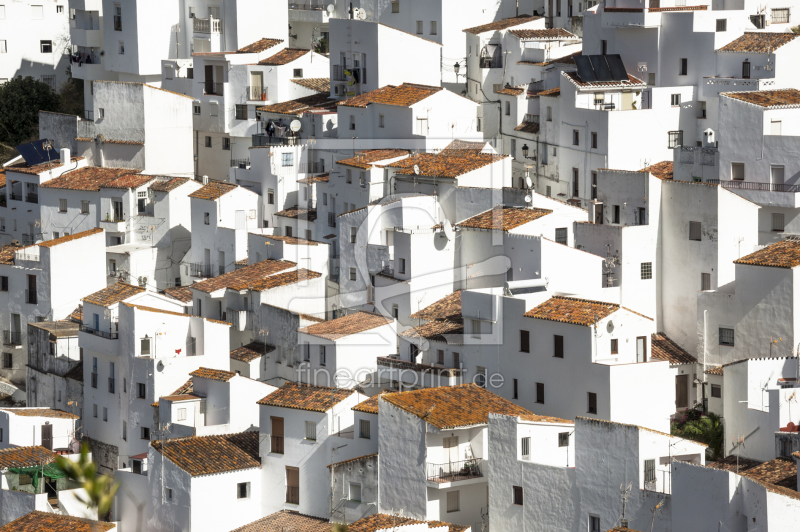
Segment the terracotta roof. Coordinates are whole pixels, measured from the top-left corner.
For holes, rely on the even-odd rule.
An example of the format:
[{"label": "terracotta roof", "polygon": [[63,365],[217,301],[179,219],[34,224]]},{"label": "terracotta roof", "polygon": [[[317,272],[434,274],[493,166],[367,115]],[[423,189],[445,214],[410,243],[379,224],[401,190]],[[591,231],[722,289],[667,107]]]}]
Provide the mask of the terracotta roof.
[{"label": "terracotta roof", "polygon": [[739,100],[766,108],[779,108],[792,107],[800,105],[800,90],[796,89],[782,89],[780,90],[754,91],[750,92],[731,92],[721,93],[721,96]]},{"label": "terracotta roof", "polygon": [[302,268],[297,270],[272,275],[255,282],[249,289],[257,291],[263,291],[300,282],[322,277],[321,273]]},{"label": "terracotta roof", "polygon": [[0,169],[0,188],[5,186],[6,182],[6,177],[5,170],[1,168]]},{"label": "terracotta roof", "polygon": [[29,322],[28,326],[47,331],[52,337],[59,338],[77,337],[80,328],[80,324],[70,319],[63,319],[65,320],[41,322]]},{"label": "terracotta roof", "polygon": [[783,268],[793,268],[800,265],[800,241],[790,240],[781,240],[781,241],[771,244],[753,253],[734,261],[735,264],[752,265]]},{"label": "terracotta roof", "polygon": [[267,65],[280,66],[288,64],[302,57],[311,51],[307,49],[289,48],[285,48],[270,57],[257,62],[260,65]]},{"label": "terracotta roof", "polygon": [[35,510],[1,527],[0,532],[39,532],[43,531],[52,532],[105,532],[115,528],[117,524],[110,522],[104,522]]},{"label": "terracotta roof", "polygon": [[550,89],[539,92],[536,96],[544,96],[559,97],[560,95],[560,87]]},{"label": "terracotta roof", "polygon": [[0,247],[0,264],[12,265],[15,264],[15,256],[17,251],[24,248],[20,245],[16,245],[8,244]]},{"label": "terracotta roof", "polygon": [[745,32],[743,35],[716,51],[719,52],[759,53],[772,53],[776,49],[781,47],[797,38],[798,34],[790,33],[762,32]]},{"label": "terracotta roof", "polygon": [[513,96],[518,96],[523,94],[526,90],[525,85],[521,85],[513,87],[507,84],[507,85],[502,87],[498,90],[494,90],[495,94],[499,94]]},{"label": "terracotta roof", "polygon": [[524,133],[535,134],[540,131],[540,126],[539,122],[526,122],[522,121],[516,128],[515,126],[515,131],[524,132]]},{"label": "terracotta roof", "polygon": [[188,178],[183,177],[179,177],[166,181],[162,180],[154,182],[149,188],[154,191],[169,192],[175,189],[191,180]]},{"label": "terracotta roof", "polygon": [[264,237],[270,240],[274,240],[282,242],[289,245],[297,245],[316,246],[320,244],[314,241],[302,239],[294,237],[285,236],[277,235],[259,235]]},{"label": "terracotta roof", "polygon": [[[92,229],[70,235],[66,235],[58,238],[45,241],[36,244],[34,245],[43,248],[50,248],[58,245],[85,237],[97,234],[102,233],[104,229],[98,228]],[[30,248],[34,246],[26,246]]]},{"label": "terracotta roof", "polygon": [[216,474],[261,467],[261,462],[259,456],[259,435],[258,431],[233,434],[168,439],[168,445],[163,445],[163,441],[155,441],[151,443],[153,448],[171,461],[181,469],[194,477],[205,475]]},{"label": "terracotta roof", "polygon": [[384,394],[383,399],[395,406],[425,420],[440,429],[447,429],[487,423],[489,413],[518,416],[531,415],[533,413],[477,385],[470,383],[456,386],[447,386],[410,391]]},{"label": "terracotta roof", "polygon": [[796,498],[800,498],[800,493],[797,493],[797,464],[795,459],[779,457],[747,469],[744,471],[739,470],[744,476],[764,483],[787,488],[793,491]]},{"label": "terracotta roof", "polygon": [[651,173],[654,176],[660,179],[665,180],[673,180],[673,161],[664,161],[649,166],[644,168],[643,171]]},{"label": "terracotta roof", "polygon": [[77,382],[83,382],[83,362],[79,362],[63,375],[65,376],[63,377],[73,380]]},{"label": "terracotta roof", "polygon": [[72,321],[82,322],[83,312],[83,308],[82,304],[79,304],[77,308],[70,314],[69,319],[74,320]]},{"label": "terracotta roof", "polygon": [[223,382],[227,382],[235,376],[237,376],[235,372],[221,370],[210,368],[201,367],[190,373],[190,376],[197,378],[202,378],[211,380],[215,380]]},{"label": "terracotta roof", "polygon": [[319,412],[326,412],[334,406],[347,398],[356,391],[348,389],[331,388],[287,382],[280,388],[258,401],[259,405],[273,406]]},{"label": "terracotta roof", "polygon": [[193,389],[193,378],[190,377],[183,385],[174,391],[171,395],[179,395],[192,394],[194,390]]},{"label": "terracotta roof", "polygon": [[559,296],[554,296],[523,315],[527,317],[589,326],[619,310],[620,305],[611,303]]},{"label": "terracotta roof", "polygon": [[234,184],[218,181],[209,181],[209,183],[201,188],[190,194],[188,197],[209,200],[215,200],[239,186]]},{"label": "terracotta roof", "polygon": [[253,522],[233,530],[232,532],[280,532],[284,531],[299,532],[331,532],[333,525],[328,519],[309,516],[294,511],[286,510],[282,510],[267,516],[259,519]]},{"label": "terracotta roof", "polygon": [[464,29],[463,32],[475,34],[480,34],[489,31],[498,31],[506,29],[543,18],[539,16],[525,15],[521,15],[509,18],[478,26],[470,28]]},{"label": "terracotta roof", "polygon": [[192,284],[190,288],[209,293],[222,289],[229,288],[240,291],[248,289],[260,282],[264,278],[282,271],[296,266],[296,263],[282,260],[269,260],[269,259],[244,267],[240,268],[216,277]]},{"label": "terracotta roof", "polygon": [[[191,318],[193,315],[180,312],[171,311],[158,308],[141,305],[135,305],[122,302],[122,305],[142,311],[175,316],[183,318]],[[221,324],[227,326],[232,325],[228,322],[209,318],[201,318],[208,322]]]},{"label": "terracotta roof", "polygon": [[[730,455],[715,462],[707,463],[706,467],[717,469],[737,472],[737,455]],[[753,468],[762,464],[762,461],[739,456],[738,459],[738,471],[743,472]]]},{"label": "terracotta roof", "polygon": [[306,111],[314,109],[322,109],[335,106],[336,100],[331,98],[329,94],[320,93],[266,106],[260,107],[256,110],[264,112],[283,114],[299,115]]},{"label": "terracotta roof", "polygon": [[574,424],[574,421],[551,416],[544,416],[535,414],[519,415],[518,417],[524,421],[535,422],[560,423],[567,424]]},{"label": "terracotta roof", "polygon": [[[5,167],[6,172],[11,171],[24,174],[37,175],[49,170],[58,168],[64,165],[59,161],[54,161],[54,162],[31,166],[24,162],[19,163]],[[71,162],[76,162],[84,159],[84,157],[71,157]]]},{"label": "terracotta roof", "polygon": [[330,78],[298,78],[296,79],[291,79],[292,82],[305,88],[321,93],[330,93]]},{"label": "terracotta roof", "polygon": [[[167,400],[173,402],[177,402],[204,399],[201,396],[192,394],[184,394],[180,395],[175,395],[163,396],[159,399]],[[155,405],[159,405],[156,402]]]},{"label": "terracotta roof", "polygon": [[79,416],[62,410],[50,408],[5,408],[1,410],[20,416],[27,417],[39,417],[65,419],[78,419]]},{"label": "terracotta roof", "polygon": [[373,414],[378,414],[379,403],[379,399],[382,394],[377,394],[351,408],[352,410],[360,412],[368,413]]},{"label": "terracotta roof", "polygon": [[105,188],[128,189],[137,188],[147,183],[156,179],[156,177],[151,175],[135,174],[127,174],[106,183],[101,186],[101,188]]},{"label": "terracotta roof", "polygon": [[549,28],[547,29],[524,29],[510,30],[509,33],[523,40],[540,40],[563,39],[570,39],[579,40],[580,37],[562,28]]},{"label": "terracotta roof", "polygon": [[297,219],[301,219],[311,221],[315,221],[317,217],[316,209],[304,209],[294,206],[276,213],[276,216],[280,216],[288,218]]},{"label": "terracotta roof", "polygon": [[500,206],[489,210],[463,221],[458,224],[458,227],[467,228],[497,230],[508,231],[525,224],[543,217],[553,212],[553,210],[537,208],[525,208],[505,206]]},{"label": "terracotta roof", "polygon": [[393,319],[387,318],[378,314],[369,313],[369,312],[360,311],[342,317],[298,329],[299,332],[332,340],[336,340],[350,335],[363,332],[393,323]]},{"label": "terracotta roof", "polygon": [[265,354],[273,352],[276,348],[274,345],[267,344],[255,341],[231,351],[230,356],[232,359],[248,363],[258,359]]},{"label": "terracotta roof", "polygon": [[371,454],[357,457],[345,460],[328,465],[327,468],[331,469],[330,468],[347,464],[369,459],[375,459],[378,457],[378,453],[376,452]]},{"label": "terracotta roof", "polygon": [[193,301],[193,298],[191,290],[189,286],[182,286],[176,287],[168,288],[164,290],[165,295],[177,300],[188,303]]},{"label": "terracotta roof", "polygon": [[297,181],[299,183],[310,185],[310,184],[318,182],[329,182],[329,177],[330,177],[329,173],[324,173],[326,174],[311,175]]},{"label": "terracotta roof", "polygon": [[101,187],[104,187],[118,180],[122,183],[126,182],[129,177],[136,175],[141,171],[137,170],[118,168],[102,168],[93,166],[80,168],[76,170],[68,172],[58,177],[48,181],[40,185],[41,188],[92,191],[99,191]]},{"label": "terracotta roof", "polygon": [[444,89],[439,87],[407,83],[398,86],[390,85],[338,102],[338,106],[366,108],[370,104],[374,103],[388,105],[408,107],[417,103]]},{"label": "terracotta roof", "polygon": [[356,156],[336,161],[337,164],[359,168],[364,170],[371,168],[372,163],[404,156],[409,154],[408,150],[396,149],[378,149],[374,150],[366,150],[358,152]]},{"label": "terracotta roof", "polygon": [[673,364],[686,364],[697,363],[697,359],[685,350],[679,346],[672,340],[663,333],[653,333],[651,336],[651,354],[652,358],[660,360],[666,360]]},{"label": "terracotta roof", "polygon": [[611,529],[610,529],[606,532],[642,532],[635,529],[633,529],[626,527],[616,527]]},{"label": "terracotta roof", "polygon": [[12,447],[0,450],[0,469],[6,469],[14,467],[29,467],[39,465],[48,464],[56,461],[57,454],[41,446],[26,446],[24,447]]},{"label": "terracotta roof", "polygon": [[724,372],[723,366],[721,365],[719,366],[713,367],[705,371],[706,374],[713,375],[723,376]]},{"label": "terracotta roof", "polygon": [[448,527],[448,532],[463,532],[470,527],[437,521],[420,521],[405,517],[396,516],[385,514],[374,514],[357,521],[347,526],[348,532],[375,532],[389,530],[400,530],[395,527],[403,527],[416,524],[427,524],[429,528],[433,528]]},{"label": "terracotta roof", "polygon": [[468,141],[455,139],[442,150],[443,151],[451,150],[458,151],[467,151],[481,153],[487,143],[480,141]]},{"label": "terracotta roof", "polygon": [[617,81],[601,81],[583,82],[577,72],[562,72],[575,86],[586,88],[597,88],[620,87],[645,87],[646,85],[643,81],[629,74],[627,80]]},{"label": "terracotta roof", "polygon": [[263,38],[255,42],[245,46],[236,51],[238,53],[259,53],[269,49],[283,42],[283,39]]},{"label": "terracotta roof", "polygon": [[457,319],[461,319],[461,290],[457,290],[419,311],[409,316],[409,318],[416,319],[430,320]]},{"label": "terracotta roof", "polygon": [[84,297],[82,301],[102,306],[107,307],[120,302],[132,296],[147,291],[144,287],[135,286],[119,281],[115,284],[107,287],[99,291]]},{"label": "terracotta roof", "polygon": [[431,153],[424,153],[416,154],[404,159],[386,165],[397,169],[396,174],[414,176],[414,165],[418,166],[420,175],[434,177],[455,178],[459,176],[484,167],[509,157],[506,155],[488,154],[471,151],[460,151],[446,150],[437,154]]},{"label": "terracotta roof", "polygon": [[[461,344],[464,330],[462,320],[455,321],[437,320],[419,326],[410,328],[401,333],[400,336],[407,338],[424,338],[428,340],[445,343]],[[452,342],[447,341],[452,339]]]}]

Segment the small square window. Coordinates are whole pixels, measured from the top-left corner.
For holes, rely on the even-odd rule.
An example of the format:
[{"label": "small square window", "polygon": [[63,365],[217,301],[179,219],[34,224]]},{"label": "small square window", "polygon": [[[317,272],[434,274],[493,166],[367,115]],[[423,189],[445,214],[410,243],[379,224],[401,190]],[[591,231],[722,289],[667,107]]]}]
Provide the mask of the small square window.
[{"label": "small square window", "polygon": [[437,27],[437,21],[431,21],[430,24],[430,35],[437,35],[438,28]]},{"label": "small square window", "polygon": [[668,148],[672,149],[683,145],[682,135],[683,131],[669,131],[668,134]]},{"label": "small square window", "polygon": [[701,241],[702,235],[702,226],[701,222],[689,221],[689,240],[697,241]]},{"label": "small square window", "polygon": [[706,291],[711,290],[711,277],[710,273],[701,273],[701,289],[702,291]]},{"label": "small square window", "polygon": [[60,199],[59,200],[59,212],[66,212],[67,210],[67,199],[62,199],[64,198]]},{"label": "small square window", "polygon": [[53,49],[52,42],[51,40],[41,40],[40,43],[40,49],[41,53],[52,53]]},{"label": "small square window", "polygon": [[303,78],[303,69],[293,69],[293,77],[296,78]]},{"label": "small square window", "polygon": [[529,457],[530,455],[531,439],[530,437],[525,437],[521,439],[521,455],[524,457]]},{"label": "small square window", "polygon": [[235,120],[248,120],[248,106],[245,104],[235,104]]},{"label": "small square window", "polygon": [[370,439],[371,437],[371,433],[370,429],[371,429],[369,420],[359,420],[359,438]]},{"label": "small square window", "polygon": [[281,154],[282,166],[285,167],[289,167],[293,166],[293,153],[289,152],[290,153],[283,153]]},{"label": "small square window", "polygon": [[96,418],[98,417],[98,408],[97,404],[93,404],[93,417]]},{"label": "small square window", "polygon": [[721,398],[721,385],[715,384],[711,384],[711,397],[716,398]]},{"label": "small square window", "polygon": [[567,245],[568,235],[567,228],[555,228],[555,242],[563,245]]},{"label": "small square window", "polygon": [[185,408],[179,408],[177,412],[177,419],[178,421],[182,421],[186,420],[186,415],[187,409]]},{"label": "small square window", "polygon": [[513,504],[523,506],[523,488],[519,486],[513,486]]},{"label": "small square window", "polygon": [[652,262],[646,262],[641,264],[641,280],[647,280],[652,279]]},{"label": "small square window", "polygon": [[716,22],[716,32],[725,32],[727,29],[727,19],[717,19]]},{"label": "small square window", "polygon": [[385,126],[385,118],[383,114],[379,114],[379,128],[384,128]]},{"label": "small square window", "polygon": [[90,202],[87,200],[81,200],[81,214],[88,214],[89,212],[90,206]]},{"label": "small square window", "polygon": [[312,421],[305,421],[305,439],[307,440],[316,441],[317,437],[316,430],[316,423]]},{"label": "small square window", "polygon": [[137,383],[137,397],[141,399],[145,399],[146,397],[146,384],[144,383]]},{"label": "small square window", "polygon": [[568,432],[563,432],[558,434],[558,443],[559,447],[568,447],[569,445],[569,441],[570,433]]},{"label": "small square window", "polygon": [[394,13],[400,13],[400,2],[398,1],[394,1],[392,2],[391,3],[391,12]]},{"label": "small square window", "polygon": [[64,12],[64,6],[57,5],[56,8],[57,11],[55,12],[59,13],[59,14]]},{"label": "small square window", "polygon": [[140,354],[143,355],[149,355],[150,353],[150,338],[142,338],[140,346],[141,350]]},{"label": "small square window", "polygon": [[772,213],[772,231],[779,232],[783,232],[785,229],[785,217],[784,213]]},{"label": "small square window", "polygon": [[172,501],[173,499],[173,492],[171,488],[166,488],[166,500],[168,501]]},{"label": "small square window", "polygon": [[423,21],[419,20],[417,21],[416,22],[416,34],[423,34]]},{"label": "small square window", "polygon": [[356,502],[361,502],[361,495],[362,491],[361,488],[361,484],[351,482],[349,485],[349,491],[348,500]]},{"label": "small square window", "polygon": [[681,100],[681,95],[679,94],[671,94],[671,106],[680,106]]},{"label": "small square window", "polygon": [[222,140],[222,149],[224,150],[228,150],[228,152],[231,148],[231,139],[228,137],[223,137]]},{"label": "small square window", "polygon": [[141,427],[141,439],[145,440],[149,440],[150,438],[150,429],[147,427]]},{"label": "small square window", "polygon": [[725,328],[719,327],[719,345],[730,346],[734,346],[734,328]]},{"label": "small square window", "polygon": [[250,483],[248,482],[237,483],[237,499],[246,499],[250,497]]}]

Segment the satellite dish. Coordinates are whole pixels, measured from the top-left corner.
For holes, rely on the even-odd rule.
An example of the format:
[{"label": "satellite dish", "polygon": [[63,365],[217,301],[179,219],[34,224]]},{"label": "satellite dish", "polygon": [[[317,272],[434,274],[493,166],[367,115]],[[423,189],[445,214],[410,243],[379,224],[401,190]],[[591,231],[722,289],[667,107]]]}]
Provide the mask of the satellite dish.
[{"label": "satellite dish", "polygon": [[524,199],[527,203],[530,203],[532,201],[532,197],[530,195],[526,195]]},{"label": "satellite dish", "polygon": [[290,124],[290,128],[293,132],[297,133],[301,128],[301,123],[300,121],[295,119]]},{"label": "satellite dish", "polygon": [[444,233],[445,235],[448,240],[452,240],[454,235],[454,232],[452,227],[449,222],[445,222],[443,225],[444,229]]},{"label": "satellite dish", "polygon": [[420,343],[420,351],[428,351],[430,346],[430,344],[428,340],[426,339],[422,339],[422,341]]},{"label": "satellite dish", "polygon": [[413,168],[413,169],[415,175],[419,175],[420,171],[419,166],[415,164]]},{"label": "satellite dish", "polygon": [[329,16],[333,16],[333,14],[335,10],[335,8],[333,4],[329,4],[326,9],[329,15]]},{"label": "satellite dish", "polygon": [[607,325],[607,331],[608,333],[612,333],[613,332],[615,327],[613,321],[609,321]]},{"label": "satellite dish", "polygon": [[361,7],[358,11],[358,18],[361,20],[365,20],[366,18],[366,13],[364,9],[362,8]]},{"label": "satellite dish", "polygon": [[527,176],[525,181],[528,188],[533,188],[533,182],[531,178]]}]

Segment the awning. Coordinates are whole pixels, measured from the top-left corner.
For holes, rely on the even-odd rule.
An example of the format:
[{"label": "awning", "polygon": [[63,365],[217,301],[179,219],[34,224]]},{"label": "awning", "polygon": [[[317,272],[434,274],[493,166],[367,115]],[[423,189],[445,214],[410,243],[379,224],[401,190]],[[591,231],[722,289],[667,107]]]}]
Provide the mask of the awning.
[{"label": "awning", "polygon": [[18,468],[9,468],[8,471],[17,474],[23,474],[31,476],[33,485],[35,490],[38,491],[39,478],[43,476],[53,479],[67,478],[66,474],[56,463],[52,463],[42,466],[37,466]]}]

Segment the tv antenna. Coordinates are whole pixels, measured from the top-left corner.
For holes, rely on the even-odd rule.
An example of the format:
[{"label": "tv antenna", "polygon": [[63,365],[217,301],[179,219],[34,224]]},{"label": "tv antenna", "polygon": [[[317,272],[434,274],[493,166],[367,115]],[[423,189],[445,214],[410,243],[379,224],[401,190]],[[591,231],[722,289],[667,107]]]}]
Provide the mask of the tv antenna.
[{"label": "tv antenna", "polygon": [[606,278],[606,287],[613,287],[614,278],[612,277],[614,268],[616,268],[618,261],[618,257],[615,255],[611,255],[610,250],[610,244],[607,244],[607,254],[603,264],[603,273]]},{"label": "tv antenna", "polygon": [[627,527],[628,523],[625,517],[625,513],[626,505],[628,499],[631,495],[632,487],[632,481],[626,486],[623,484],[620,485],[620,491],[622,502],[622,515],[620,521],[621,526]]},{"label": "tv antenna", "polygon": [[739,463],[740,449],[746,448],[745,443],[746,436],[741,435],[738,437],[734,436],[733,435],[731,439],[733,446],[736,450],[736,459],[737,457],[736,472],[738,475],[739,471]]}]

